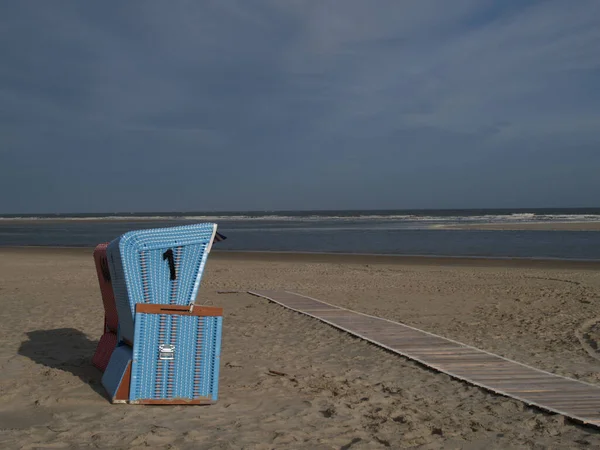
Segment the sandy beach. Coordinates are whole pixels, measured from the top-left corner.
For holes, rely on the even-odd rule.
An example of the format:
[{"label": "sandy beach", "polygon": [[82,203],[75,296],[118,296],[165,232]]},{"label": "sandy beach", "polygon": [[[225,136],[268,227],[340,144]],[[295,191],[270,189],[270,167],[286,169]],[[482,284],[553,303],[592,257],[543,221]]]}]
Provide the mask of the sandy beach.
[{"label": "sandy beach", "polygon": [[600,384],[600,330],[597,303],[600,298],[600,263],[552,261],[526,261],[292,254],[213,253],[210,257],[197,303],[222,306],[225,310],[219,402],[209,407],[110,405],[100,383],[100,373],[89,363],[102,329],[103,312],[90,249],[0,248],[0,296],[3,312],[0,333],[0,447],[8,449],[82,448],[233,449],[343,449],[418,448],[426,449],[599,448],[600,432],[439,374],[319,322],[243,292],[249,289],[287,289],[355,310],[395,320],[562,375]]}]

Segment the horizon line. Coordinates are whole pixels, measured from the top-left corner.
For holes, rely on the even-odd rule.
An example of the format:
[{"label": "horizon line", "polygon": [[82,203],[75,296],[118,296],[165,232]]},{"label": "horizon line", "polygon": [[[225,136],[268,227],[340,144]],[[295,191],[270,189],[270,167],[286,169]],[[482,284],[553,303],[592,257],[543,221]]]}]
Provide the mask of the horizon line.
[{"label": "horizon line", "polygon": [[178,215],[243,215],[261,213],[280,214],[287,213],[291,213],[358,212],[397,212],[456,211],[516,211],[533,212],[543,210],[600,210],[600,206],[571,206],[567,207],[553,206],[539,206],[537,207],[480,207],[458,208],[378,208],[334,209],[286,209],[242,210],[210,210],[166,211],[127,211],[105,212],[51,212],[29,213],[0,213],[0,217],[32,217],[55,216],[121,216],[135,215],[140,216],[144,215],[153,216]]}]

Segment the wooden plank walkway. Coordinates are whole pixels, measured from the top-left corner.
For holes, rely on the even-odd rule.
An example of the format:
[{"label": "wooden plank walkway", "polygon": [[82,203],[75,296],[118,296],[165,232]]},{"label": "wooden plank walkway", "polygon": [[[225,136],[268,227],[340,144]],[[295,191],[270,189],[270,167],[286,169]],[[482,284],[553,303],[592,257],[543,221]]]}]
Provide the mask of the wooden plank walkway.
[{"label": "wooden plank walkway", "polygon": [[498,394],[514,398],[547,411],[563,415],[582,423],[600,427],[600,386],[595,385],[546,372],[458,342],[393,321],[345,309],[305,296],[291,292],[255,290],[249,293],[272,301],[290,309],[318,319],[335,327],[418,362],[424,365]]}]

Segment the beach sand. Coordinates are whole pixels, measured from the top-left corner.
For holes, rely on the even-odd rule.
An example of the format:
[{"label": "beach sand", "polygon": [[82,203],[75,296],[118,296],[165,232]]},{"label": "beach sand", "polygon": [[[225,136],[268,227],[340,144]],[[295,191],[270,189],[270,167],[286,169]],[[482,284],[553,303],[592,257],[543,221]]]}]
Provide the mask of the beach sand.
[{"label": "beach sand", "polygon": [[[8,449],[68,448],[277,449],[338,449],[421,448],[426,449],[599,448],[600,432],[449,378],[312,319],[245,293],[220,294],[216,291],[245,291],[249,289],[284,289],[299,292],[328,302],[409,324],[549,371],[600,384],[600,361],[596,351],[600,330],[596,323],[600,293],[599,264],[426,258],[273,254],[213,253],[210,257],[197,303],[222,306],[225,310],[219,400],[215,405],[203,407],[110,405],[100,384],[100,374],[89,362],[101,333],[103,313],[90,249],[28,249],[0,249],[0,298],[3,310],[0,336],[0,447]],[[272,375],[268,370],[283,372],[284,376]]]}]

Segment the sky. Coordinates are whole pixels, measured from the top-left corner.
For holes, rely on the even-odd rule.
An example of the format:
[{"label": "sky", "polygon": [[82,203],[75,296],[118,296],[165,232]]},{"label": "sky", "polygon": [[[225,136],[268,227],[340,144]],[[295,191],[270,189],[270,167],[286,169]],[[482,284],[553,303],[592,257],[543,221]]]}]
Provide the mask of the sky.
[{"label": "sky", "polygon": [[600,205],[600,1],[452,0],[314,0],[116,1],[89,2],[55,0],[51,2],[1,2],[0,15],[0,213],[28,213],[346,209],[571,207]]}]

